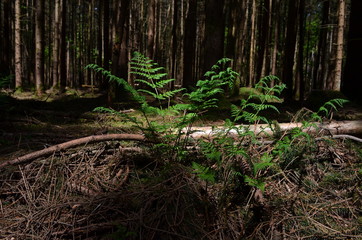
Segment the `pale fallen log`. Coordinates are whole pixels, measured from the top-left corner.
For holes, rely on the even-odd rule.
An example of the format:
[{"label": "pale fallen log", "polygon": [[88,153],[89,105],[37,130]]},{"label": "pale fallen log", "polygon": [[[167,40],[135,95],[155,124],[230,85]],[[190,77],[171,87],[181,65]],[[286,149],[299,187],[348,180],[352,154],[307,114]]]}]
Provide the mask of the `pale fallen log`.
[{"label": "pale fallen log", "polygon": [[10,165],[14,165],[31,161],[40,157],[47,156],[55,152],[82,145],[85,145],[89,143],[104,141],[117,140],[141,141],[145,140],[144,136],[140,134],[109,134],[105,135],[95,135],[77,139],[69,141],[59,144],[37,151],[36,151],[14,159],[6,161],[0,163],[0,169]]},{"label": "pale fallen log", "polygon": [[[65,142],[42,150],[36,151],[14,159],[6,161],[0,163],[0,169],[10,165],[14,165],[31,161],[40,157],[47,156],[57,151],[59,151],[85,144],[95,142],[114,140],[146,141],[146,138],[140,134],[108,134],[106,135],[100,135],[90,136]],[[228,134],[238,136],[238,132],[247,131],[253,131],[258,136],[265,136],[272,135],[273,132],[270,126],[266,124],[260,124],[256,125],[240,125],[235,127],[239,129],[237,130],[233,129],[229,130],[224,127],[194,127],[186,130],[191,133],[187,136],[196,139],[213,137],[220,133],[228,131]],[[319,133],[322,135],[328,135],[330,136],[346,134],[355,135],[362,135],[362,120],[358,121],[347,121],[324,123],[315,123],[316,127],[309,127],[302,130],[311,133]],[[292,130],[294,128],[301,128],[303,123],[282,123],[278,125],[279,131],[284,132]]]},{"label": "pale fallen log", "polygon": [[[224,127],[194,127],[187,129],[190,133],[188,136],[195,139],[204,138],[214,137],[218,134],[228,132],[231,136],[235,135],[236,136],[240,133],[247,131],[252,131],[258,136],[262,137],[263,136],[273,135],[273,131],[271,127],[267,124],[259,124],[255,125],[238,125],[234,127],[238,129],[228,129]],[[362,119],[357,121],[343,121],[323,123],[314,123],[315,127],[309,127],[302,130],[304,131],[313,134],[319,133],[325,135],[339,135],[343,134],[356,135],[362,135]],[[304,124],[300,123],[279,123],[278,126],[278,131],[285,132],[289,131],[295,128],[302,128]]]}]

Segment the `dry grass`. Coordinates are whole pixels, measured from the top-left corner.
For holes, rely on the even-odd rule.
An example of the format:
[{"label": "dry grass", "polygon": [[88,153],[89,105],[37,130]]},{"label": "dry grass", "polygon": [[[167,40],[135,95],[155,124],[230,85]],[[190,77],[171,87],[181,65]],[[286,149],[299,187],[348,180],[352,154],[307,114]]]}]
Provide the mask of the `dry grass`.
[{"label": "dry grass", "polygon": [[361,210],[362,203],[361,178],[358,172],[361,160],[354,152],[340,142],[336,146],[321,142],[316,151],[295,168],[287,167],[275,169],[268,175],[263,205],[250,197],[256,189],[240,184],[245,187],[239,191],[229,191],[230,198],[239,199],[225,205],[217,196],[226,189],[218,184],[208,187],[192,173],[188,167],[179,163],[170,163],[162,156],[144,147],[131,144],[123,147],[111,142],[74,149],[43,159],[39,159],[28,164],[7,169],[0,174],[0,239],[242,239],[362,239]]}]

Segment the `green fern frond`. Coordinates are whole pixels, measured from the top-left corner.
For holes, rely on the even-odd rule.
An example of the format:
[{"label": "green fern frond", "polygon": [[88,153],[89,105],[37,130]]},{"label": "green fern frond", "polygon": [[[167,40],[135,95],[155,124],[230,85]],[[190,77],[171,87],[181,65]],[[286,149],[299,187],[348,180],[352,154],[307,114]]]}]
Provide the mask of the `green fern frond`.
[{"label": "green fern frond", "polygon": [[168,75],[164,71],[164,67],[160,67],[154,61],[138,52],[135,52],[131,61],[131,74],[136,75],[141,78],[136,78],[135,82],[142,83],[147,87],[152,89],[152,91],[146,89],[142,89],[138,90],[138,91],[151,96],[156,100],[160,100],[159,101],[168,99],[172,97],[179,92],[183,91],[185,89],[180,89],[169,91],[163,89],[176,79],[163,79]]},{"label": "green fern frond", "polygon": [[329,101],[328,101],[321,106],[317,112],[317,114],[321,115],[323,112],[325,116],[328,116],[332,111],[333,110],[338,111],[337,107],[343,107],[343,105],[349,101],[345,99],[335,98],[337,99],[333,99]]},{"label": "green fern frond", "polygon": [[215,175],[213,171],[208,167],[205,167],[200,164],[196,163],[197,162],[192,162],[192,166],[194,170],[194,172],[200,179],[214,183],[215,181]]}]

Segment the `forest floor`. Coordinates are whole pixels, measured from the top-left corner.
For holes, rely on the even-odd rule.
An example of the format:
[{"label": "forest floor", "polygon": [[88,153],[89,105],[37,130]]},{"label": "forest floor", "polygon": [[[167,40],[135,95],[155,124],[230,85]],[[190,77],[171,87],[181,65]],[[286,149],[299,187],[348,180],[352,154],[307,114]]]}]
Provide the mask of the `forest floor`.
[{"label": "forest floor", "polygon": [[[192,158],[199,159],[198,150],[192,148],[187,160],[171,162],[146,142],[108,141],[73,148],[40,158],[28,163],[0,169],[0,239],[292,239],[362,239],[362,145],[351,140],[331,140],[325,141],[314,141],[308,145],[301,141],[294,141],[292,151],[285,153],[278,167],[263,171],[263,180],[266,184],[264,192],[231,175],[230,170],[223,169],[219,178],[224,180],[214,183],[198,178],[191,166]],[[106,105],[106,96],[88,91],[74,91],[62,96],[47,96],[42,99],[35,99],[30,93],[24,93],[0,99],[0,163],[34,151],[82,137],[112,133],[138,133],[132,124],[116,117],[92,112],[95,107]],[[349,104],[333,116],[337,120],[362,120],[361,106]],[[205,126],[222,126],[228,113],[220,112],[196,123]],[[251,146],[247,148],[249,155],[257,158],[276,150],[275,146]],[[280,121],[291,121],[300,105],[279,106],[281,112]],[[243,182],[238,184],[224,181],[228,178]],[[129,114],[138,118],[137,111],[131,110]],[[124,110],[129,110],[132,106],[118,106]],[[243,161],[235,161],[237,165],[244,165]]]}]

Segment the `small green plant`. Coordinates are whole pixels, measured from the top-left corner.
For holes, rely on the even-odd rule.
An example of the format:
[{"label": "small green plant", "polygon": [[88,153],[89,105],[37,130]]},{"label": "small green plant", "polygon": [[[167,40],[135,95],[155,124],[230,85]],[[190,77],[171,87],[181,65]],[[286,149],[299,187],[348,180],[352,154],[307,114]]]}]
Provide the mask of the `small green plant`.
[{"label": "small green plant", "polygon": [[13,81],[14,76],[12,73],[11,75],[7,75],[7,76],[0,77],[0,88],[2,88],[6,86],[10,86],[12,79]]},{"label": "small green plant", "polygon": [[160,102],[162,100],[168,100],[176,94],[185,90],[184,88],[168,91],[162,91],[172,82],[176,79],[163,79],[168,76],[164,71],[164,67],[159,67],[157,63],[145,56],[138,52],[135,52],[130,65],[131,71],[130,73],[135,75],[139,78],[134,79],[136,80],[134,81],[141,84],[153,90],[151,91],[144,88],[136,90],[141,93],[144,93],[151,96]]},{"label": "small green plant", "polygon": [[201,164],[194,162],[192,162],[192,166],[194,170],[193,172],[201,179],[207,181],[211,183],[214,183],[215,181],[215,173],[208,167],[202,166]]},{"label": "small green plant", "polygon": [[223,58],[213,65],[211,70],[204,74],[205,80],[199,80],[196,85],[196,89],[190,93],[185,94],[188,98],[191,103],[190,108],[191,111],[199,112],[204,112],[205,110],[218,107],[218,103],[221,96],[225,91],[226,88],[233,89],[236,79],[240,75],[229,67],[225,67],[231,60],[227,58]]},{"label": "small green plant", "polygon": [[[231,108],[231,116],[235,122],[242,120],[246,121],[248,123],[257,123],[261,121],[269,124],[269,120],[265,117],[260,115],[261,112],[270,109],[274,111],[279,112],[279,110],[273,105],[268,103],[275,102],[282,102],[282,100],[277,96],[285,89],[286,85],[280,82],[280,80],[275,76],[268,76],[263,78],[255,85],[255,89],[259,91],[260,94],[252,93],[250,95],[247,99],[242,99],[240,106],[232,105]],[[268,87],[273,81],[276,83],[273,87]]]},{"label": "small green plant", "polygon": [[339,98],[337,98],[329,101],[328,101],[321,106],[317,112],[313,113],[312,112],[311,120],[320,122],[323,120],[323,116],[325,117],[329,117],[332,113],[334,111],[338,111],[337,107],[343,107],[344,104],[349,102],[348,100]]}]

